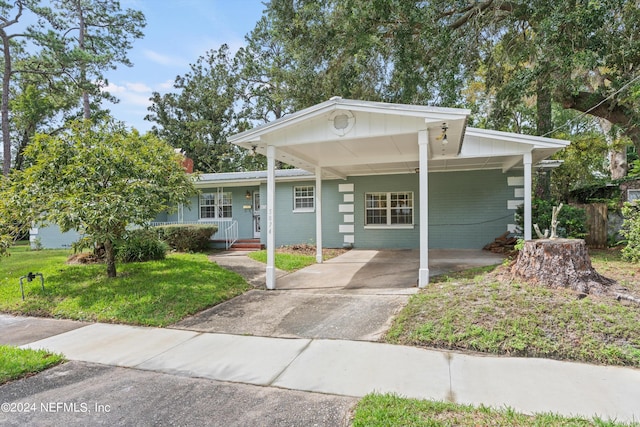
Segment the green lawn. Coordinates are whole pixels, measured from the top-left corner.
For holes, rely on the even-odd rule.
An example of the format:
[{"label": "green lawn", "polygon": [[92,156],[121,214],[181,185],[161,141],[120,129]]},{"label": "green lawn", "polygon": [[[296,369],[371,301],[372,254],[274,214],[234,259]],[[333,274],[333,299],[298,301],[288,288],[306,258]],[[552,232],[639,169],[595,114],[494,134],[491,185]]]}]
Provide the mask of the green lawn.
[{"label": "green lawn", "polygon": [[[491,272],[479,269],[437,278],[425,288],[411,298],[409,303],[396,318],[386,337],[386,341],[391,343],[456,350],[465,350],[502,355],[550,358],[600,364],[640,367],[640,311],[638,305],[618,301],[609,296],[590,296],[580,300],[573,292],[513,281],[501,275],[501,269]],[[637,278],[638,266],[621,261],[616,252],[596,252],[591,259],[597,271],[616,280],[638,296],[640,289]]]},{"label": "green lawn", "polygon": [[[165,326],[176,322],[187,316],[241,294],[249,288],[246,282],[240,275],[226,270],[209,261],[206,254],[169,254],[165,260],[142,263],[118,264],[118,278],[107,279],[104,265],[68,265],[64,262],[71,253],[66,250],[53,250],[31,251],[24,247],[18,247],[11,250],[12,255],[0,260],[0,311],[14,314],[154,326]],[[41,290],[39,277],[31,282],[25,282],[25,301],[21,299],[19,278],[30,272],[42,272],[45,279],[45,292]]]},{"label": "green lawn", "polygon": [[[284,253],[276,253],[275,260],[275,265],[277,269],[288,271],[295,271],[313,264],[316,262],[315,256]],[[256,251],[249,253],[248,257],[261,262],[266,263],[267,259],[267,253],[265,249],[260,251]]]},{"label": "green lawn", "polygon": [[12,380],[36,373],[63,362],[64,358],[58,354],[53,354],[45,350],[40,350],[20,349],[12,346],[0,345],[0,385]]},{"label": "green lawn", "polygon": [[597,418],[589,419],[574,417],[565,417],[554,414],[546,414],[524,415],[510,409],[496,410],[485,407],[477,407],[441,402],[403,398],[393,394],[371,394],[366,396],[356,405],[352,421],[352,427],[388,427],[392,426],[417,427],[456,426],[465,427],[490,426],[501,427],[538,426],[542,427],[569,426],[576,427],[599,426],[617,427],[639,425],[604,421]]}]

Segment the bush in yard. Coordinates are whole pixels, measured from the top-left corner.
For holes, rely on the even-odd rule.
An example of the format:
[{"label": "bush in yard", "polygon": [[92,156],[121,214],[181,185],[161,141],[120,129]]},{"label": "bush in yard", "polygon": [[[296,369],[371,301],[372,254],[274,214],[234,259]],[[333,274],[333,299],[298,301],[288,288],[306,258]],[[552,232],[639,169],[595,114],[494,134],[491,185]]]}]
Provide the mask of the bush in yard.
[{"label": "bush in yard", "polygon": [[[567,238],[577,238],[582,239],[587,235],[586,222],[586,214],[584,209],[564,204],[558,215],[558,237]],[[532,225],[537,223],[542,233],[546,229],[551,229],[552,211],[554,206],[559,206],[558,202],[534,198],[532,201]],[[524,229],[524,208],[521,204],[516,211],[516,218],[519,228]],[[534,236],[536,234],[532,231]]]},{"label": "bush in yard", "polygon": [[625,260],[636,262],[640,262],[640,206],[636,203],[625,203],[622,209],[622,213],[624,218],[621,233],[627,240],[627,244],[622,250],[622,255]]},{"label": "bush in yard", "polygon": [[123,241],[116,246],[116,257],[121,262],[142,262],[154,260],[160,260],[165,258],[168,247],[166,243],[159,239],[158,235],[154,231],[146,229],[135,229],[128,232]]},{"label": "bush in yard", "polygon": [[169,226],[161,226],[156,228],[161,239],[169,245],[173,250],[181,252],[196,252],[208,250],[212,235],[216,233],[219,228],[215,225],[171,225]]}]

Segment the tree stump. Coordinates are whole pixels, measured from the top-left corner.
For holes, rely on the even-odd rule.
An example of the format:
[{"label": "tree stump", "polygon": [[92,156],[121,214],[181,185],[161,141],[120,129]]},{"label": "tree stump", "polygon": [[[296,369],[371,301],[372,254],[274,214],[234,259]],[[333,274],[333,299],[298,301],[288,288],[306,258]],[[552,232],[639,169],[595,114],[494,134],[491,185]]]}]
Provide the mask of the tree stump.
[{"label": "tree stump", "polygon": [[609,286],[615,284],[613,280],[605,277],[596,272],[591,263],[585,241],[581,239],[541,239],[526,241],[515,262],[511,269],[512,277],[522,278],[528,281],[540,283],[550,287],[562,287],[571,289],[582,295],[591,294],[602,295],[611,293]]}]

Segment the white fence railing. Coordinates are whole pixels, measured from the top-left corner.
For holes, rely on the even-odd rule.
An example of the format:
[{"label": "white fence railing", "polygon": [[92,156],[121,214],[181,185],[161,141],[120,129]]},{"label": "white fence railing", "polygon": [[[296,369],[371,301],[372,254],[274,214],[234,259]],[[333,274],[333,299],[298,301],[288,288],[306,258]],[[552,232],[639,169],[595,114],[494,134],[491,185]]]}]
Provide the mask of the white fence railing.
[{"label": "white fence railing", "polygon": [[217,225],[217,232],[211,236],[211,240],[225,240],[227,243],[227,229],[231,227],[235,222],[236,236],[237,241],[237,221],[230,219],[222,219],[220,220],[194,221],[179,221],[157,222],[152,222],[148,225],[153,226],[178,225]]},{"label": "white fence railing", "polygon": [[224,231],[225,235],[225,241],[226,249],[229,249],[238,239],[238,223],[235,219]]}]

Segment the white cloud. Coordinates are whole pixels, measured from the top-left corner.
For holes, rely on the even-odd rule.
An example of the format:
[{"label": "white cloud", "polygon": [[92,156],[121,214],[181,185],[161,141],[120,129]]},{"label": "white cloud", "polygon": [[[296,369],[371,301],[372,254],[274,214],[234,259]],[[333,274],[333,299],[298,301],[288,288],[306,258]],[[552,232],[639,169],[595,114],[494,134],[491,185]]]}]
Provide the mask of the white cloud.
[{"label": "white cloud", "polygon": [[120,99],[120,103],[123,105],[132,105],[148,107],[151,103],[150,100],[152,89],[144,83],[138,83],[126,82],[122,85],[118,85],[111,82],[101,90],[106,91]]},{"label": "white cloud", "polygon": [[185,62],[182,58],[173,57],[168,55],[165,55],[149,49],[145,49],[143,52],[144,57],[145,57],[151,61],[161,65],[170,66],[183,66]]},{"label": "white cloud", "polygon": [[111,94],[118,94],[126,92],[126,88],[124,86],[120,86],[110,82],[108,85],[101,87],[101,91],[108,92]]},{"label": "white cloud", "polygon": [[151,105],[150,96],[152,95],[149,93],[136,93],[128,92],[119,96],[121,99],[121,103],[128,105],[134,105],[147,107],[147,106]]},{"label": "white cloud", "polygon": [[169,79],[171,80],[166,80],[166,81],[159,84],[158,87],[161,91],[168,91],[174,88],[174,80]]},{"label": "white cloud", "polygon": [[125,84],[127,88],[128,89],[134,92],[141,93],[145,92],[147,93],[152,91],[152,90],[149,86],[144,83],[131,83],[127,82]]}]

